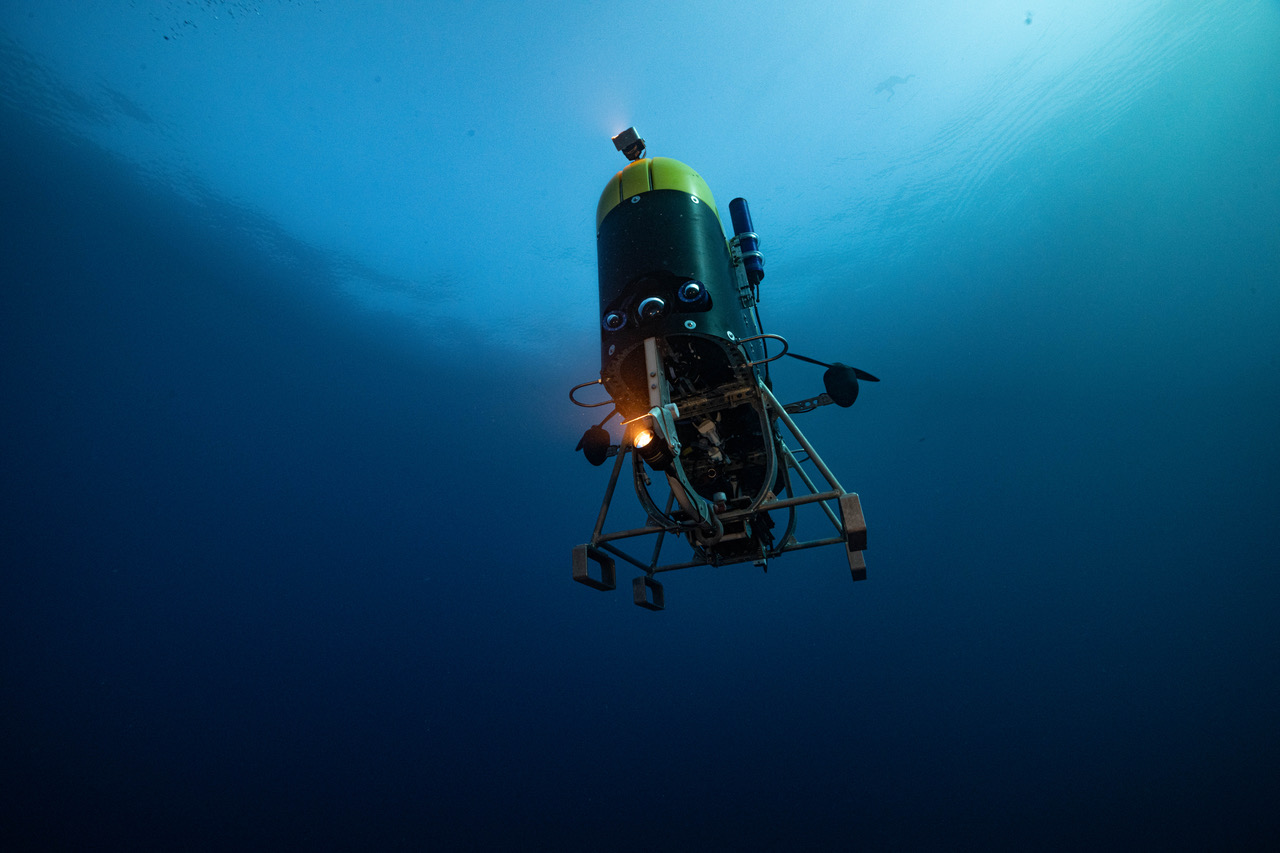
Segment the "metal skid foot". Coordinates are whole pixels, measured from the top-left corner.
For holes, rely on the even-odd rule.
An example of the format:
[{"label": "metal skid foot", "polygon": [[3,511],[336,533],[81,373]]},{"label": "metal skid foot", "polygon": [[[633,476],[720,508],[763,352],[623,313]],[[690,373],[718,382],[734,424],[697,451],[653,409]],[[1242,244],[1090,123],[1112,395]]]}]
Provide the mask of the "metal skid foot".
[{"label": "metal skid foot", "polygon": [[842,522],[842,531],[845,537],[850,568],[853,581],[866,580],[866,567],[865,560],[861,552],[867,547],[867,527],[857,493],[846,493],[839,498],[839,506]]},{"label": "metal skid foot", "polygon": [[866,580],[867,574],[865,560],[862,552],[849,550],[847,554],[851,572],[852,581],[859,581]]},{"label": "metal skid foot", "polygon": [[[634,603],[638,606],[651,610],[658,611],[664,609],[664,595],[661,583],[646,575],[633,578],[633,591]],[[652,590],[652,599],[648,594]]]},{"label": "metal skid foot", "polygon": [[[614,559],[602,551],[590,545],[583,544],[574,547],[572,553],[573,580],[598,590],[609,591],[616,589],[616,571]],[[590,562],[594,562],[600,566],[600,579],[590,576]]]},{"label": "metal skid foot", "polygon": [[858,551],[865,550],[867,546],[867,529],[858,494],[854,493],[847,493],[839,497],[839,507],[841,515],[843,532],[846,538],[848,549],[852,551]]}]

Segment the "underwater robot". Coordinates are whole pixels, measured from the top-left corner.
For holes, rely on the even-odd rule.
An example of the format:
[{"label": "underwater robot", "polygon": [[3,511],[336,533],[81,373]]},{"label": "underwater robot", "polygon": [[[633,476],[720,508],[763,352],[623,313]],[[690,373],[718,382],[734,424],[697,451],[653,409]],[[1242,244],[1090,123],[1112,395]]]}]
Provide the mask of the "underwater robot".
[{"label": "underwater robot", "polygon": [[[596,212],[601,342],[600,378],[572,387],[569,399],[583,408],[612,407],[609,415],[586,431],[577,447],[596,467],[615,459],[590,541],[572,549],[573,580],[598,590],[615,590],[618,560],[641,570],[632,583],[634,603],[649,610],[663,610],[666,599],[658,574],[686,568],[751,563],[766,570],[770,561],[787,552],[829,545],[842,545],[854,581],[865,579],[866,524],[858,494],[845,490],[791,417],[830,403],[847,408],[858,398],[859,380],[877,382],[873,375],[838,362],[829,364],[791,353],[784,337],[762,331],[758,308],[764,263],[746,199],[735,198],[729,205],[733,236],[727,239],[710,187],[689,165],[667,157],[645,157],[645,142],[632,127],[612,140],[630,162],[605,185]],[[774,395],[768,364],[785,355],[825,367],[825,394],[785,405]],[[628,457],[637,498],[648,519],[643,527],[605,532],[606,517]],[[801,541],[796,534],[798,510],[824,513],[831,528],[826,536]],[[647,560],[624,551],[623,542],[655,538]],[[662,563],[663,547],[672,539],[692,549],[673,562]],[[596,403],[579,400],[592,385],[601,385],[609,398]],[[619,416],[622,440],[615,445],[605,424]],[[783,426],[804,454],[803,461],[784,439]],[[825,485],[820,486],[801,462],[809,464]]]}]

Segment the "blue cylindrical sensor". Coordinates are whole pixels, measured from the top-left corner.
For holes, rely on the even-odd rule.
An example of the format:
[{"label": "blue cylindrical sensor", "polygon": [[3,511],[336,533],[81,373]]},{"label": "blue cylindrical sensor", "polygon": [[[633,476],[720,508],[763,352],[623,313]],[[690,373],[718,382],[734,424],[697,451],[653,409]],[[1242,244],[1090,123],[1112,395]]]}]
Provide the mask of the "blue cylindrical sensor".
[{"label": "blue cylindrical sensor", "polygon": [[754,231],[747,201],[743,198],[735,198],[728,204],[731,218],[742,256],[744,268],[749,282],[753,286],[758,285],[764,276],[763,264],[764,258],[759,249],[758,238]]}]

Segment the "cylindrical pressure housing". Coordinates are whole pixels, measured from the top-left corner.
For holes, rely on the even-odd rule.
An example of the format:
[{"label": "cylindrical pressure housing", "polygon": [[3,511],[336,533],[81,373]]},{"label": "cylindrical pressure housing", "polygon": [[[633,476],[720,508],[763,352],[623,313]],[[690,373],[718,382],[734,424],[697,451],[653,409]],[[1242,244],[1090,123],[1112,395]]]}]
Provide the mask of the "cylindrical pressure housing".
[{"label": "cylindrical pressure housing", "polygon": [[[749,289],[741,268],[733,263],[713,197],[704,180],[688,166],[674,159],[658,157],[634,161],[613,177],[602,194],[597,211],[597,236],[599,275],[599,311],[602,339],[602,379],[625,417],[635,417],[649,408],[642,341],[653,336],[660,340],[688,390],[728,382],[747,359],[734,341],[760,333],[751,312]],[[759,345],[747,345],[751,359],[759,358]]]},{"label": "cylindrical pressure housing", "polygon": [[755,233],[747,201],[743,198],[735,198],[728,204],[735,235],[738,239],[744,269],[748,280],[753,286],[759,284],[764,276],[763,264],[765,259],[759,249],[758,237]]}]

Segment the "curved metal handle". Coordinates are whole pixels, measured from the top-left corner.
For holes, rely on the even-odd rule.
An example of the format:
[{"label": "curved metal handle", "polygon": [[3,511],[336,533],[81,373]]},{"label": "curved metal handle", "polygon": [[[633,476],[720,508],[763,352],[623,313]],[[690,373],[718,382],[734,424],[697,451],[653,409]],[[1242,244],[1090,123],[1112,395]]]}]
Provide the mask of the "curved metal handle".
[{"label": "curved metal handle", "polygon": [[570,400],[576,405],[586,408],[598,407],[614,403],[612,399],[608,399],[602,402],[591,404],[578,401],[575,396],[575,392],[580,389],[592,385],[603,384],[603,380],[599,379],[582,383],[571,388],[569,392]]},{"label": "curved metal handle", "polygon": [[[789,345],[785,338],[777,334],[765,333],[762,334],[736,340],[735,343],[740,347],[744,344],[752,341],[766,339],[774,339],[780,341],[783,346],[782,352],[759,361],[748,361],[746,367],[752,367],[770,362],[779,358],[787,354]],[[742,352],[746,353],[745,348]]]}]

